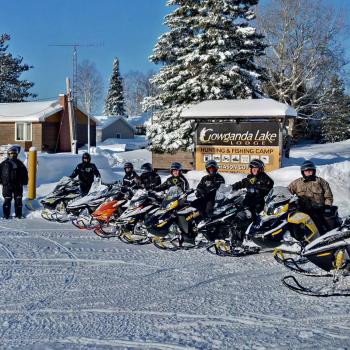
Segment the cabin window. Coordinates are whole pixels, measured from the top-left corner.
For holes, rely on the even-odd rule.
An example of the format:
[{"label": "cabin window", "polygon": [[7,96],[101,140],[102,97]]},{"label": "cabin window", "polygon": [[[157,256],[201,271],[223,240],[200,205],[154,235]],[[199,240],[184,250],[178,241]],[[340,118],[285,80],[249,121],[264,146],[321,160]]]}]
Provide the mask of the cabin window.
[{"label": "cabin window", "polygon": [[116,133],[116,138],[119,139],[121,138],[121,134],[120,133]]},{"label": "cabin window", "polygon": [[15,140],[18,141],[32,141],[32,123],[15,123]]}]

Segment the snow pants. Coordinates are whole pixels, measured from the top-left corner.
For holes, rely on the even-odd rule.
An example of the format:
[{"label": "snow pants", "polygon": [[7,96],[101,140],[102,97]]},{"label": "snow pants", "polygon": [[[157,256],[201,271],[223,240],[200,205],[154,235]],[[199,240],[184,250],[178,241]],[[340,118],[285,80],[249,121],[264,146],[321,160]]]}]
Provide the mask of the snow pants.
[{"label": "snow pants", "polygon": [[21,218],[22,216],[22,203],[23,191],[23,187],[21,186],[17,188],[7,187],[9,186],[3,186],[3,190],[2,193],[4,198],[3,209],[3,214],[4,218],[8,219],[10,217],[11,211],[11,204],[13,198],[14,200],[15,210],[15,214],[17,218]]},{"label": "snow pants", "polygon": [[84,196],[86,196],[89,192],[91,188],[92,184],[92,182],[88,183],[81,182],[80,185],[81,194]]}]

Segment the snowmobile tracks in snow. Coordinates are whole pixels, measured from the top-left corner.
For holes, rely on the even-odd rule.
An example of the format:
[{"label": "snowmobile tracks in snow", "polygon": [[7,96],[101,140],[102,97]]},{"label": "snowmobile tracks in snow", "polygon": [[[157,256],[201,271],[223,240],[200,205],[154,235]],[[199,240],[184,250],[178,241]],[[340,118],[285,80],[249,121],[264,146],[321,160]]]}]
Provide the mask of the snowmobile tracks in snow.
[{"label": "snowmobile tracks in snow", "polygon": [[[62,297],[63,293],[72,286],[76,277],[76,271],[78,264],[76,256],[64,246],[50,238],[29,233],[25,231],[2,227],[0,233],[6,233],[0,236],[6,239],[6,245],[0,242],[0,249],[6,253],[6,266],[9,266],[2,273],[0,279],[0,285],[6,282],[12,277],[15,270],[17,274],[23,274],[29,276],[40,270],[43,280],[38,282],[34,279],[28,278],[28,286],[37,289],[36,300],[18,304],[20,308],[30,314],[37,310],[48,306],[58,296]],[[42,294],[40,288],[41,283],[52,285],[47,289],[51,292],[47,294]],[[63,259],[51,258],[45,258],[47,254],[59,255],[67,257]],[[68,267],[62,268],[62,264],[68,264]],[[11,232],[11,237],[7,236],[8,232]],[[55,287],[61,283],[61,288]],[[17,237],[16,233],[21,233]]]},{"label": "snowmobile tracks in snow", "polygon": [[16,264],[16,260],[14,254],[14,252],[9,249],[6,245],[0,242],[0,248],[5,254],[7,258],[6,259],[4,268],[1,269],[0,282],[0,286],[7,281],[12,278],[14,266]]}]

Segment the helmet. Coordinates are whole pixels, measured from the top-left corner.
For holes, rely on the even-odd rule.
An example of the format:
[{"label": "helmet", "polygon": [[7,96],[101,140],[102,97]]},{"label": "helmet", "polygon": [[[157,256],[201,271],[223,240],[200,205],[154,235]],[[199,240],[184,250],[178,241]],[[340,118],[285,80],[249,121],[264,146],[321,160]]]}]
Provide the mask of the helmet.
[{"label": "helmet", "polygon": [[181,172],[182,168],[182,164],[177,162],[173,162],[173,164],[172,162],[170,168],[171,172],[173,170],[180,170]]},{"label": "helmet", "polygon": [[148,173],[153,171],[152,165],[149,163],[144,163],[141,167],[141,173]]},{"label": "helmet", "polygon": [[[126,162],[124,165],[124,169],[125,173],[131,173],[134,169],[133,164],[130,162]],[[126,169],[131,169],[127,171]]]},{"label": "helmet", "polygon": [[301,172],[305,171],[306,170],[316,170],[316,168],[315,164],[311,161],[307,160],[306,162],[305,160],[301,166]]},{"label": "helmet", "polygon": [[[208,173],[216,173],[218,169],[218,165],[216,161],[214,160],[210,160],[205,163],[205,167]],[[207,169],[212,168],[216,169],[214,171],[210,171]]]},{"label": "helmet", "polygon": [[258,171],[259,173],[264,171],[265,164],[261,160],[257,159],[254,159],[250,161],[249,166],[250,169],[254,168],[258,168],[259,169]]},{"label": "helmet", "polygon": [[[309,180],[314,180],[315,178],[316,172],[316,168],[315,164],[311,161],[307,160],[306,162],[305,160],[301,166],[301,173],[304,179]],[[312,175],[306,176],[304,173],[305,170],[312,170]]]},{"label": "helmet", "polygon": [[83,152],[82,159],[84,162],[84,159],[87,159],[89,163],[91,161],[91,157],[89,153],[87,152],[85,152],[84,154]]},{"label": "helmet", "polygon": [[17,158],[19,151],[18,146],[14,146],[14,145],[10,147],[9,147],[7,151],[8,156],[10,156],[10,154],[14,154]]}]

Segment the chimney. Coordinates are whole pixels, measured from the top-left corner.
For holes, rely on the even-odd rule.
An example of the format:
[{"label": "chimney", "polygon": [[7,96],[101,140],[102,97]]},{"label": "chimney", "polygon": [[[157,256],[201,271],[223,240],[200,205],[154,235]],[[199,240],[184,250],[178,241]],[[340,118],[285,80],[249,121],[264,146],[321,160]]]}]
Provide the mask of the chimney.
[{"label": "chimney", "polygon": [[67,100],[67,95],[63,94],[59,94],[59,102],[63,109],[64,111],[67,107],[68,99]]}]

